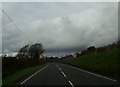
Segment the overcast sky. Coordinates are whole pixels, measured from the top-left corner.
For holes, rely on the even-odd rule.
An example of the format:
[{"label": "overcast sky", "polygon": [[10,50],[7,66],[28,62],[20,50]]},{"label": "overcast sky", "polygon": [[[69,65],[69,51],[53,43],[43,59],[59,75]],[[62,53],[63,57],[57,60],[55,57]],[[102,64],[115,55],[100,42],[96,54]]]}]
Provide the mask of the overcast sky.
[{"label": "overcast sky", "polygon": [[[38,42],[42,43],[47,52],[44,52],[48,55],[57,55],[58,49],[59,48],[61,56],[65,54],[67,54],[75,52],[79,52],[84,49],[85,49],[90,46],[95,46],[97,47],[106,45],[117,41],[118,37],[118,3],[116,2],[96,2],[98,3],[92,2],[15,2],[4,2],[2,5],[4,10],[13,20],[21,29],[22,32],[34,43]],[[16,28],[12,22],[6,17],[4,12],[2,16],[3,20],[2,19],[3,23],[2,22],[3,27],[2,34],[3,34],[2,41],[3,52],[17,51],[24,45],[29,43],[29,42],[20,31],[20,30]]]}]

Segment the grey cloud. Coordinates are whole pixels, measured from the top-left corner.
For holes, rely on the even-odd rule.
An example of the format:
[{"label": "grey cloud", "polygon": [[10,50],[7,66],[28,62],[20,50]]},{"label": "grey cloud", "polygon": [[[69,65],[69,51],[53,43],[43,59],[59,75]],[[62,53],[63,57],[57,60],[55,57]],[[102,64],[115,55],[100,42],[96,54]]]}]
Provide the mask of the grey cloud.
[{"label": "grey cloud", "polygon": [[[0,10],[0,55],[2,52],[2,12]],[[1,7],[1,3],[0,5]]]},{"label": "grey cloud", "polygon": [[[88,47],[89,46],[93,45],[97,47],[109,44],[118,40],[118,22],[117,3],[64,3],[46,3],[40,2],[42,3],[14,3],[14,4],[10,3],[6,3],[6,8],[4,5],[5,10],[13,17],[15,18],[17,23],[21,26],[25,34],[29,37],[32,42],[39,42],[43,43],[44,47],[45,47],[46,51],[49,54],[57,51],[58,47],[60,48],[61,52],[67,51],[72,52],[80,51]],[[9,34],[13,34],[12,30],[8,31],[12,33],[8,33],[6,29],[3,33],[5,34],[3,38],[3,47],[4,47],[12,45],[17,48],[27,43],[23,38],[19,39],[23,36],[14,32],[14,36]],[[14,37],[18,39],[12,39],[11,43],[8,38],[14,38]],[[12,8],[11,9],[7,7],[9,6]],[[19,11],[17,11],[18,9],[19,7]],[[6,26],[7,25],[3,26],[6,27]],[[13,5],[12,7],[11,4]]]}]

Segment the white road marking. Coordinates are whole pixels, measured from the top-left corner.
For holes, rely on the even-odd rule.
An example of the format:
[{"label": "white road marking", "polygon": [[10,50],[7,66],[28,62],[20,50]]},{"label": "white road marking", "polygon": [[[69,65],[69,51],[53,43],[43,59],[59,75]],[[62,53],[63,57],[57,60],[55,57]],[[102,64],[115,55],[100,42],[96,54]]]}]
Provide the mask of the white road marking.
[{"label": "white road marking", "polygon": [[[56,65],[61,72],[66,79],[67,77],[65,74],[57,64]],[[69,82],[72,87],[74,87],[73,83],[69,80],[68,82]]]},{"label": "white road marking", "polygon": [[[111,80],[111,81],[118,81],[114,79],[113,79],[97,74],[96,74],[92,72],[87,71],[79,68],[76,68],[76,67],[70,66],[70,67],[72,67],[72,68],[82,71],[82,72],[85,72],[91,74],[91,75],[95,75],[95,76],[101,77],[101,78],[104,78],[108,80]],[[68,65],[69,66],[69,65]]]},{"label": "white road marking", "polygon": [[62,71],[60,67],[56,64],[56,65],[63,75],[65,77],[66,77],[65,73]]},{"label": "white road marking", "polygon": [[65,78],[66,76],[62,70],[62,74],[64,75]]},{"label": "white road marking", "polygon": [[46,66],[36,72],[26,79],[22,82],[20,83],[21,85],[27,81],[39,72],[48,66],[47,64]]},{"label": "white road marking", "polygon": [[72,87],[74,87],[73,83],[70,81],[69,82]]},{"label": "white road marking", "polygon": [[61,71],[62,71],[60,67],[59,69]]},{"label": "white road marking", "polygon": [[60,71],[62,71],[60,67],[56,64],[56,65]]},{"label": "white road marking", "polygon": [[59,66],[57,65],[56,65],[57,67]]},{"label": "white road marking", "polygon": [[56,64],[56,65],[63,75],[65,77],[66,77],[65,73],[62,71],[60,67]]}]

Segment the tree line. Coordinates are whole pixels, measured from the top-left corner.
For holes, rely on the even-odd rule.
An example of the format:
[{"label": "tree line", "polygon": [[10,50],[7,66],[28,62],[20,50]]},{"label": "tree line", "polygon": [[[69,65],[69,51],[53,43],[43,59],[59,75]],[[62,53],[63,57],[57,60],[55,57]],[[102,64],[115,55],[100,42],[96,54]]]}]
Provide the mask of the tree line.
[{"label": "tree line", "polygon": [[39,55],[42,55],[44,51],[42,44],[38,43],[36,43],[32,45],[27,45],[23,47],[19,50],[19,52],[16,57],[11,57],[3,56],[2,59],[2,69],[3,73],[2,71],[3,76],[2,74],[3,79],[7,76],[11,74],[17,72],[15,71],[21,70],[25,68],[31,67],[41,64],[45,63],[44,58],[41,58],[40,60]]},{"label": "tree line", "polygon": [[[81,51],[81,53],[77,53],[79,52],[75,53],[76,57],[78,57],[88,55],[98,54],[109,51],[111,49],[115,48],[119,48],[120,46],[120,41],[113,43],[108,45],[96,48],[95,46],[91,46],[89,47],[85,50]],[[68,58],[73,57],[71,54],[69,55],[67,55],[61,58],[65,59],[63,58]],[[119,51],[119,50],[118,49],[118,51]]]}]

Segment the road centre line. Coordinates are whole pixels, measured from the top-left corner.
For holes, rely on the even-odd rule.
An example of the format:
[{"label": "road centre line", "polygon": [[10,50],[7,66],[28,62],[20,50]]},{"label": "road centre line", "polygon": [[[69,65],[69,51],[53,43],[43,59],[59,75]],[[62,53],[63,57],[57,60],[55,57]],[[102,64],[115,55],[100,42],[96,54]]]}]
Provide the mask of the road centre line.
[{"label": "road centre line", "polygon": [[49,65],[47,65],[41,69],[37,71],[29,77],[20,83],[21,85],[27,81],[39,72],[47,67]]},{"label": "road centre line", "polygon": [[[61,72],[66,79],[67,77],[65,74],[57,64],[56,65]],[[72,87],[74,87],[73,83],[69,80],[68,82],[69,82]]]},{"label": "road centre line", "polygon": [[66,76],[62,70],[62,74],[64,75],[65,78]]},{"label": "road centre line", "polygon": [[60,67],[56,64],[57,68],[60,70],[64,77],[66,77],[65,73],[62,71]]},{"label": "road centre line", "polygon": [[69,84],[70,83],[72,87],[74,87],[73,83],[69,80]]},{"label": "road centre line", "polygon": [[66,76],[65,74],[58,65],[56,65],[63,75],[65,78]]},{"label": "road centre line", "polygon": [[59,69],[61,71],[62,71],[60,67]]}]

